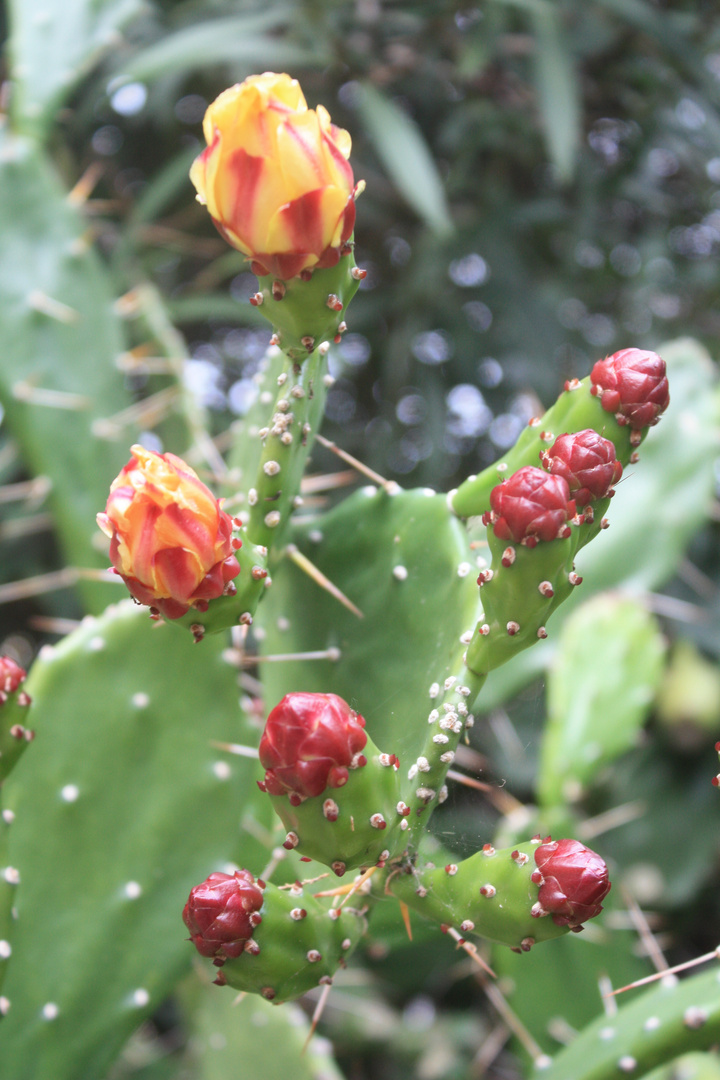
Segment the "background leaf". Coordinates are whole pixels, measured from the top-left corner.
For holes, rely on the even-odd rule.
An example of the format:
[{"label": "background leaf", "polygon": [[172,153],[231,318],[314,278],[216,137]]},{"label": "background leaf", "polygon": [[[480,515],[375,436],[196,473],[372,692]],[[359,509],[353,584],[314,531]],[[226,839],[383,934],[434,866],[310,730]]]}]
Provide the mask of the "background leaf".
[{"label": "background leaf", "polygon": [[401,107],[369,83],[364,83],[358,90],[356,105],[361,122],[366,127],[377,153],[394,185],[407,202],[432,230],[441,236],[446,236],[454,230],[442,180],[434,159],[419,128]]}]

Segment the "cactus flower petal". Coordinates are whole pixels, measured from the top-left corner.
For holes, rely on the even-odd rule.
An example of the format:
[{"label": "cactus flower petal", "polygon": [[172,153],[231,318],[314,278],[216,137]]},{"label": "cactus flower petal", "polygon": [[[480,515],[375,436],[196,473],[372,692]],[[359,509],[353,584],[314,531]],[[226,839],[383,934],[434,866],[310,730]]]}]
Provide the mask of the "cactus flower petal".
[{"label": "cactus flower petal", "polygon": [[97,515],[99,527],[110,537],[110,560],[136,600],[157,610],[170,619],[179,618],[193,606],[201,607],[222,594],[240,571],[232,546],[232,521],[206,486],[183,460],[172,454],[159,454],[136,445],[131,448],[133,456],[112,484],[105,512]]},{"label": "cactus flower petal", "polygon": [[329,787],[340,787],[346,783],[355,758],[366,745],[365,720],[337,695],[297,692],[286,695],[269,714],[259,748],[260,762],[266,770],[264,782],[267,791],[272,795],[291,795],[302,799],[322,794]]},{"label": "cactus flower petal", "polygon": [[600,398],[603,409],[616,414],[619,423],[628,424],[636,431],[657,423],[669,403],[669,391],[665,362],[654,352],[631,348],[617,352],[603,360],[596,362],[591,373],[591,393]]},{"label": "cactus flower petal", "polygon": [[254,929],[261,919],[255,914],[263,905],[263,890],[248,870],[240,870],[231,875],[219,872],[212,873],[204,882],[192,889],[182,915],[191,936],[191,940],[201,955],[220,959],[235,958],[241,955],[247,941],[252,937]]},{"label": "cactus flower petal", "polygon": [[355,187],[349,159],[351,144],[349,133],[333,125],[325,108],[309,109],[297,81],[284,74],[267,73],[249,78],[222,93],[205,113],[204,130],[207,147],[194,162],[190,174],[200,201],[206,205],[218,229],[228,242],[252,260],[255,271],[288,280],[305,270],[334,266],[353,231]]},{"label": "cactus flower petal", "polygon": [[561,476],[567,481],[571,493],[579,507],[584,507],[595,500],[608,497],[611,493],[612,486],[618,482],[622,475],[622,464],[617,460],[614,444],[591,428],[572,434],[560,435],[551,446],[540,454],[542,464],[551,474]]},{"label": "cactus flower petal", "polygon": [[610,890],[607,865],[599,855],[576,840],[564,839],[553,842],[548,840],[536,848],[533,856],[542,877],[537,899],[544,914],[550,914],[557,925],[566,925],[572,929],[577,928],[585,921],[596,916],[602,909],[601,902]]},{"label": "cactus flower petal", "polygon": [[491,513],[483,516],[486,524],[492,523],[495,535],[499,538],[532,544],[538,541],[550,541],[562,534],[564,528],[575,513],[575,503],[571,499],[568,484],[564,477],[547,473],[533,466],[525,466],[493,489],[490,496]]}]

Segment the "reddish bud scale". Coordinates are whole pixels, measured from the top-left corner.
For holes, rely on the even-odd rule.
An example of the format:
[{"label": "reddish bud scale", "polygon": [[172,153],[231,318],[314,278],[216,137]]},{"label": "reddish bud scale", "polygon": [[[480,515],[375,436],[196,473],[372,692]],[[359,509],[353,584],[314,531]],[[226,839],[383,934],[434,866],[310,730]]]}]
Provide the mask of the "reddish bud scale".
[{"label": "reddish bud scale", "polygon": [[665,363],[656,353],[637,349],[625,349],[597,362],[591,372],[591,393],[600,398],[603,409],[616,415],[619,423],[629,425],[636,431],[656,423],[669,404],[669,392]]},{"label": "reddish bud scale", "polygon": [[578,507],[584,507],[594,500],[606,498],[612,494],[612,488],[622,477],[622,464],[616,459],[615,445],[592,429],[587,429],[573,434],[565,434],[558,437],[552,446],[540,453],[541,464],[552,474],[563,477],[567,481],[569,489]]},{"label": "reddish bud scale", "polygon": [[288,795],[293,801],[321,795],[328,787],[339,788],[347,783],[350,766],[361,767],[366,763],[359,753],[366,746],[365,720],[336,695],[297,692],[286,695],[269,714],[259,748],[260,762],[266,770],[264,781],[265,789],[272,795]]},{"label": "reddish bud scale", "polygon": [[545,842],[535,849],[534,856],[538,871],[533,872],[532,881],[538,882],[536,875],[540,871],[540,883],[538,901],[542,910],[537,915],[550,914],[555,924],[573,929],[579,928],[583,922],[598,915],[602,909],[601,902],[610,890],[607,866],[600,856],[576,840],[564,839],[554,842]]},{"label": "reddish bud scale", "polygon": [[25,670],[9,657],[0,656],[0,785],[5,780],[30,742],[35,738],[35,732],[25,726],[26,713],[31,703],[31,697],[21,688],[26,676]]},{"label": "reddish bud scale", "polygon": [[564,535],[568,521],[575,515],[575,503],[570,498],[570,490],[564,477],[551,475],[533,466],[526,466],[495,487],[490,494],[491,513],[482,516],[486,524],[492,523],[495,536],[503,540],[511,540],[531,546],[538,541],[550,541]]},{"label": "reddish bud scale", "polygon": [[0,656],[0,691],[4,696],[0,701],[0,706],[7,699],[7,695],[14,693],[24,681],[26,677],[26,671],[8,656]]},{"label": "reddish bud scale", "polygon": [[215,958],[223,963],[226,959],[239,957],[262,919],[257,913],[263,904],[263,890],[247,870],[240,870],[231,875],[218,872],[212,874],[201,884],[193,888],[183,911],[183,920],[191,935],[190,939],[202,956]]}]

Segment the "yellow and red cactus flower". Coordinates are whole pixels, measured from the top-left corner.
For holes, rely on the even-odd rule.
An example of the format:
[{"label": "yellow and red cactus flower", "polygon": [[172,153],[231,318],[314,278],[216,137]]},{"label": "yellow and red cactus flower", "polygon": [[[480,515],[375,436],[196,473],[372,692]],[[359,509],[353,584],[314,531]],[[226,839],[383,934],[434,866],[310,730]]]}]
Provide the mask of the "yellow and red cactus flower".
[{"label": "yellow and red cactus flower", "polygon": [[206,205],[217,228],[227,241],[253,261],[253,271],[287,280],[306,270],[335,266],[354,228],[356,190],[350,161],[351,139],[347,131],[333,125],[326,108],[309,109],[298,82],[285,74],[264,73],[225,90],[207,109],[203,125],[207,147],[192,164],[190,175],[200,202]]},{"label": "yellow and red cactus flower", "polygon": [[110,539],[110,558],[115,571],[122,577],[134,599],[169,619],[179,618],[192,607],[204,612],[210,600],[236,591],[232,581],[241,571],[234,552],[240,543],[232,538],[233,521],[206,486],[182,459],[170,453],[160,454],[136,445],[131,448],[133,456],[112,484],[105,512],[97,514],[98,525]]}]

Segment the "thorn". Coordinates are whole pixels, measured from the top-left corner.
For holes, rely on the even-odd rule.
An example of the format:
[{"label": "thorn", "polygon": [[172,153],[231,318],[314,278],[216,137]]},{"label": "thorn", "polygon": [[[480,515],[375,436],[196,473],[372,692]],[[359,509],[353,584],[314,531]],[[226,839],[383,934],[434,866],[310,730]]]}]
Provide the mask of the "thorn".
[{"label": "thorn", "polygon": [[360,473],[366,476],[381,487],[387,490],[389,486],[393,486],[393,482],[387,480],[379,474],[345,451],[341,449],[333,442],[327,439],[320,434],[316,434],[316,441],[326,448],[330,450]]},{"label": "thorn", "polygon": [[52,591],[73,587],[81,579],[90,580],[123,585],[122,579],[112,572],[86,568],[67,567],[61,570],[34,576],[17,581],[0,585],[0,604],[7,603]]},{"label": "thorn", "polygon": [[627,888],[621,884],[620,889],[634,927],[640,937],[644,947],[646,955],[650,958],[657,971],[663,974],[667,973],[669,966],[656,939],[651,930],[645,915],[635,899]]},{"label": "thorn", "polygon": [[28,619],[28,625],[32,628],[44,633],[64,636],[72,632],[81,625],[81,621],[67,618],[37,615]]},{"label": "thorn", "polygon": [[531,1034],[514,1011],[498,988],[496,984],[489,982],[484,975],[478,975],[477,977],[486,995],[507,1026],[511,1030],[535,1063],[547,1062],[547,1057]]},{"label": "thorn", "polygon": [[321,650],[287,654],[260,655],[254,656],[244,656],[240,661],[240,666],[254,667],[257,663],[314,660],[326,660],[337,662],[341,657],[341,651],[336,647],[331,647],[325,650]]},{"label": "thorn", "polygon": [[591,840],[607,831],[625,824],[642,816],[647,810],[647,806],[642,800],[636,800],[613,808],[596,816],[585,820],[577,826],[577,835],[583,842]]},{"label": "thorn", "polygon": [[328,474],[317,474],[303,477],[301,481],[301,491],[303,495],[313,494],[346,486],[356,481],[356,470],[344,470],[346,471]]},{"label": "thorn", "polygon": [[71,324],[77,322],[81,317],[77,310],[66,304],[49,296],[40,289],[36,289],[27,294],[26,301],[30,308],[55,320],[65,324]]},{"label": "thorn", "polygon": [[650,612],[688,624],[699,624],[708,622],[709,615],[706,610],[695,604],[667,595],[656,593],[646,593],[639,596]]},{"label": "thorn", "polygon": [[297,566],[311,577],[318,585],[329,593],[358,618],[364,618],[362,611],[335,585],[293,544],[289,544],[284,551]]},{"label": "thorn", "polygon": [[31,405],[77,411],[87,410],[92,404],[91,399],[85,395],[57,390],[37,387],[29,380],[20,380],[13,385],[11,392],[15,399]]},{"label": "thorn", "polygon": [[409,940],[413,941],[409,907],[404,901],[399,901],[400,910],[403,921]]},{"label": "thorn", "polygon": [[176,385],[171,385],[109,417],[96,419],[92,424],[92,434],[99,438],[110,441],[115,441],[121,437],[125,428],[132,425],[138,425],[145,429],[151,429],[169,414],[180,395],[180,388]]},{"label": "thorn", "polygon": [[468,776],[455,770],[449,769],[446,774],[447,778],[455,781],[475,790],[486,792],[493,790],[493,786],[489,784]]},{"label": "thorn", "polygon": [[603,1004],[605,1015],[609,1017],[617,1015],[618,1010],[618,1006],[615,998],[611,996],[612,990],[612,984],[608,975],[604,973],[599,975],[598,980],[598,989],[600,993]]},{"label": "thorn", "polygon": [[313,894],[316,897],[343,896],[343,899],[338,906],[338,910],[368,881],[378,867],[374,865],[370,867],[352,883],[329,890]]},{"label": "thorn", "polygon": [[312,1017],[310,1027],[301,1051],[301,1056],[305,1056],[304,1055],[314,1034],[325,1007],[332,985],[332,980],[324,985]]},{"label": "thorn", "polygon": [[448,926],[447,932],[457,943],[485,973],[490,975],[493,979],[497,977],[494,971],[485,962],[479,954],[476,946],[471,942],[466,941],[455,928]]},{"label": "thorn", "polygon": [[78,207],[84,204],[87,200],[105,171],[105,164],[96,160],[88,166],[76,183],[66,196],[66,200],[71,206]]},{"label": "thorn", "polygon": [[41,504],[52,489],[52,482],[48,476],[40,475],[34,479],[0,486],[0,504],[18,501],[25,501],[29,504],[28,509],[37,507]]},{"label": "thorn", "polygon": [[247,995],[248,991],[241,991],[235,998],[232,1003],[233,1007],[238,1006],[244,999]]},{"label": "thorn", "polygon": [[211,740],[209,744],[211,747],[239,756],[256,759],[258,758],[258,749],[240,744],[223,742],[219,741]]},{"label": "thorn", "polygon": [[499,1056],[511,1035],[510,1029],[501,1022],[496,1025],[484,1039],[471,1064],[471,1075],[479,1080],[486,1075],[489,1068]]},{"label": "thorn", "polygon": [[657,973],[635,981],[620,988],[612,991],[606,996],[613,997],[630,989],[639,987],[660,980],[677,973],[710,961],[714,959],[720,959],[720,945],[712,951],[692,960],[684,962]]}]

